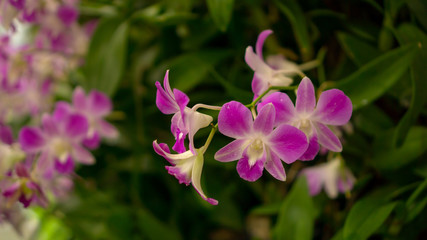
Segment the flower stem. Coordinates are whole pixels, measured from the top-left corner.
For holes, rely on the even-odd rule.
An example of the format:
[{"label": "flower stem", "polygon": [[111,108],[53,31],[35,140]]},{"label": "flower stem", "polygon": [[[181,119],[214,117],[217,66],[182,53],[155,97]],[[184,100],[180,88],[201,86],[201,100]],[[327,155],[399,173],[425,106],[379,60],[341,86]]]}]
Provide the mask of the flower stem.
[{"label": "flower stem", "polygon": [[197,104],[195,105],[191,108],[195,111],[199,108],[203,108],[207,109],[214,110],[218,111],[221,110],[221,106],[214,106],[203,104]]},{"label": "flower stem", "polygon": [[211,142],[216,132],[218,127],[218,123],[216,123],[212,128],[210,133],[205,143],[202,148],[202,152],[204,153],[207,149]]},{"label": "flower stem", "polygon": [[298,88],[296,87],[298,86],[285,86],[287,87],[281,86],[270,86],[270,87],[249,104],[245,105],[246,107],[250,108],[254,106],[258,102],[268,93],[272,90],[292,91]]}]

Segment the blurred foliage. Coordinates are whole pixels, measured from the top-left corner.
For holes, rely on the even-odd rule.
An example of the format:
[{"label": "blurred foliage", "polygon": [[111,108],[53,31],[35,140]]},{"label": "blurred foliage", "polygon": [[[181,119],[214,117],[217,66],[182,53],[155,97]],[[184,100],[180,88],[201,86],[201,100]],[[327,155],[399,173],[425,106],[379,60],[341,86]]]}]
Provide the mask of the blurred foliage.
[{"label": "blurred foliage", "polygon": [[[97,88],[113,96],[115,112],[109,119],[120,129],[121,137],[117,142],[107,143],[95,152],[97,165],[79,168],[75,196],[43,213],[40,239],[213,239],[427,239],[427,108],[427,64],[427,4],[421,0],[366,0],[362,1],[314,0],[305,1],[287,0],[264,1],[258,0],[239,1],[227,0],[172,0],[154,1],[132,0],[83,0],[81,4],[81,20],[99,19],[86,62],[79,75],[78,83],[88,89]],[[353,132],[345,135],[343,157],[358,180],[351,194],[331,200],[323,193],[312,198],[308,194],[306,184],[297,174],[301,168],[325,161],[326,156],[319,156],[313,161],[285,165],[289,180],[282,183],[265,174],[258,182],[250,183],[239,178],[234,163],[225,164],[212,159],[216,150],[228,143],[228,139],[217,134],[207,154],[201,182],[209,195],[219,200],[219,206],[212,206],[201,199],[193,188],[182,185],[163,168],[168,163],[152,150],[153,139],[170,144],[173,138],[169,131],[170,117],[160,113],[155,105],[155,81],[161,81],[166,70],[170,69],[171,85],[187,93],[191,100],[190,105],[201,102],[214,105],[220,105],[233,99],[249,103],[252,97],[250,87],[253,74],[243,60],[245,47],[254,45],[258,34],[265,29],[271,29],[275,32],[266,42],[265,55],[280,53],[298,63],[318,59],[319,67],[306,73],[320,89],[339,88],[351,97],[355,110],[352,118]],[[200,147],[208,133],[207,129],[196,134],[196,145]]]}]

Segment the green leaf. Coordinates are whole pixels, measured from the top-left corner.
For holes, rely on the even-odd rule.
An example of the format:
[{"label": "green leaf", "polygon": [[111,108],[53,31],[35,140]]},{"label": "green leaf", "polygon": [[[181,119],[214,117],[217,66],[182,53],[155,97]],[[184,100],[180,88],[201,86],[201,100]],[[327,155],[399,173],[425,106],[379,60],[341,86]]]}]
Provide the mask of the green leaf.
[{"label": "green leaf", "polygon": [[346,53],[349,58],[358,66],[362,66],[373,59],[380,55],[380,51],[368,43],[353,36],[342,32],[337,34],[340,45]]},{"label": "green leaf", "polygon": [[127,50],[128,28],[129,27],[127,22],[122,22],[122,20],[118,18],[107,18],[100,21],[90,44],[85,66],[86,80],[82,85],[86,90],[95,89],[102,91],[111,96],[113,95],[121,79],[125,66]]},{"label": "green leaf", "polygon": [[291,25],[301,53],[304,62],[305,61],[310,60],[313,55],[313,50],[312,45],[308,31],[308,25],[306,21],[304,13],[298,4],[295,0],[274,0],[279,9],[288,19]]},{"label": "green leaf", "polygon": [[190,12],[180,11],[176,11],[165,8],[164,4],[154,4],[143,9],[137,11],[131,16],[132,20],[141,21],[145,23],[149,23],[154,24],[161,26],[177,25],[188,21],[196,18],[197,15]]},{"label": "green leaf", "polygon": [[277,223],[273,230],[273,239],[277,239],[284,240],[288,239],[297,240],[302,240],[306,239],[309,240],[313,238],[313,234],[314,222],[316,214],[316,210],[312,198],[309,194],[306,178],[300,177],[292,187],[292,188],[288,195],[283,202],[280,210]]},{"label": "green leaf", "polygon": [[421,0],[406,0],[406,2],[409,8],[414,14],[425,30],[427,30],[427,4],[425,1]]},{"label": "green leaf", "polygon": [[410,44],[388,52],[385,54],[375,59],[362,67],[356,72],[336,83],[335,87],[340,89],[346,93],[351,98],[353,105],[353,109],[355,110],[368,104],[381,96],[406,72],[414,57],[417,51],[416,45]]},{"label": "green leaf", "polygon": [[234,0],[207,0],[207,4],[209,9],[210,14],[218,28],[222,31],[225,32],[231,19],[232,14],[233,10]]},{"label": "green leaf", "polygon": [[359,110],[353,117],[354,122],[358,129],[370,135],[374,136],[379,134],[394,127],[394,124],[387,114],[384,113],[381,109],[374,105],[369,105]]},{"label": "green leaf", "polygon": [[272,203],[270,204],[258,206],[251,210],[251,214],[260,215],[273,215],[278,214],[281,208],[282,204],[283,203]]},{"label": "green leaf", "polygon": [[427,75],[427,70],[426,66],[427,60],[427,35],[413,25],[405,24],[399,27],[396,32],[397,37],[400,43],[403,44],[411,43],[415,42],[420,49],[413,62],[410,68],[412,84],[412,95],[411,104],[404,116],[399,122],[396,133],[394,137],[394,142],[396,146],[401,146],[406,138],[409,129],[415,122],[425,103],[427,91],[427,84],[425,84],[425,78]]},{"label": "green leaf", "polygon": [[386,170],[394,170],[399,168],[411,162],[424,153],[427,149],[427,127],[415,126],[410,129],[408,135],[405,140],[402,146],[398,148],[390,148],[391,143],[394,132],[389,132],[379,137],[376,142],[380,143],[382,145],[376,145],[375,148],[381,150],[375,154],[370,162],[375,167],[379,169]]},{"label": "green leaf", "polygon": [[138,210],[138,215],[139,225],[144,234],[148,239],[153,240],[157,240],[174,239],[178,240],[182,239],[182,237],[177,230],[170,226],[169,226],[162,222],[149,212],[148,210],[142,208]]},{"label": "green leaf", "polygon": [[343,239],[347,240],[348,239],[361,240],[366,239],[374,233],[383,223],[394,209],[397,203],[396,202],[388,203],[384,203],[383,199],[375,198],[366,198],[361,200],[360,200],[354,205],[350,211],[348,216],[345,221],[343,233]]}]

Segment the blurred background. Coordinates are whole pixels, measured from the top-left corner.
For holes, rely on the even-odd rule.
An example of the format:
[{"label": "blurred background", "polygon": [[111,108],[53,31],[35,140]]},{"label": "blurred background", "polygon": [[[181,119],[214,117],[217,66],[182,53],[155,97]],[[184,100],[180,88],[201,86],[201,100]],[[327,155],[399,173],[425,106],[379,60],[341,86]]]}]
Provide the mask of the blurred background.
[{"label": "blurred background", "polygon": [[[32,207],[25,211],[26,219],[22,226],[22,236],[13,238],[1,232],[0,239],[41,239],[46,240],[85,239],[195,239],[336,239],[427,239],[427,111],[426,106],[427,88],[427,2],[420,0],[353,0],[349,1],[323,0],[298,1],[294,0],[260,1],[209,0],[163,1],[122,0],[81,0],[78,5],[80,24],[96,21],[96,27],[89,40],[83,63],[67,75],[67,83],[57,91],[53,101],[70,100],[74,86],[101,90],[113,99],[113,112],[106,118],[121,132],[118,139],[105,142],[93,152],[97,163],[90,166],[78,166],[74,178],[74,190],[66,199],[51,202],[46,208]],[[217,133],[206,155],[201,182],[207,195],[220,201],[217,207],[203,201],[192,187],[181,184],[164,169],[169,163],[153,151],[152,140],[173,144],[173,137],[170,131],[170,117],[161,113],[155,105],[156,89],[154,83],[162,80],[167,68],[172,88],[180,89],[190,97],[190,106],[199,103],[219,106],[234,99],[248,105],[252,100],[251,84],[253,72],[243,60],[246,47],[255,45],[258,34],[266,28],[275,31],[264,44],[264,55],[280,54],[298,64],[316,60],[318,66],[305,72],[317,89],[340,88],[352,99],[354,107],[351,123],[343,133],[343,159],[358,181],[352,191],[330,200],[324,192],[311,198],[307,191],[307,183],[298,176],[300,169],[325,162],[328,155],[319,155],[312,161],[286,165],[287,181],[281,182],[266,174],[256,182],[248,182],[240,178],[235,169],[236,163],[221,163],[214,160],[213,154],[231,140]],[[16,22],[16,43],[29,42],[37,26]],[[203,144],[210,129],[202,129],[195,137],[197,147]],[[1,231],[14,231],[12,227],[4,223]]]}]

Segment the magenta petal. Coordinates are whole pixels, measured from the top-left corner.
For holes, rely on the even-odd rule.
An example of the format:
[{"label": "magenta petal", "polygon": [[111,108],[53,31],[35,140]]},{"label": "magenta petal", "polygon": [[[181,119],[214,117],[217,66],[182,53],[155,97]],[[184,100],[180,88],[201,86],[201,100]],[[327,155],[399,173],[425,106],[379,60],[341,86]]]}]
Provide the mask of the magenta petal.
[{"label": "magenta petal", "polygon": [[46,114],[42,116],[42,124],[43,130],[46,134],[47,136],[51,136],[58,135],[59,132],[57,126],[58,123],[50,116]]},{"label": "magenta petal", "polygon": [[180,110],[182,114],[184,113],[184,109],[187,105],[189,103],[189,99],[187,95],[181,91],[177,89],[174,89],[173,91],[175,99],[176,102],[179,107]]},{"label": "magenta petal", "polygon": [[77,20],[78,16],[78,11],[75,7],[71,6],[60,6],[57,11],[57,15],[60,20],[65,24],[63,25],[69,26]]},{"label": "magenta petal", "polygon": [[331,151],[336,152],[341,152],[342,150],[342,146],[340,141],[336,135],[326,126],[323,124],[319,123],[315,123],[314,125],[316,129],[319,144],[323,146]]},{"label": "magenta petal", "polygon": [[111,101],[108,97],[108,96],[101,92],[94,90],[92,91],[91,91],[88,97],[88,99],[89,109],[90,113],[96,116],[104,116],[110,113],[112,109],[112,105]]},{"label": "magenta petal", "polygon": [[246,146],[245,147],[247,140],[245,139],[239,139],[233,141],[222,148],[216,152],[214,157],[217,161],[224,162],[228,162],[240,159]]},{"label": "magenta petal", "polygon": [[156,82],[157,91],[156,98],[156,105],[161,112],[165,114],[171,114],[175,113],[179,111],[179,109],[174,100],[173,97],[164,91],[159,82]]},{"label": "magenta petal", "polygon": [[306,177],[310,195],[313,196],[314,196],[320,193],[322,186],[323,180],[320,174],[317,170],[318,169],[305,169],[300,173],[302,174]]},{"label": "magenta petal", "polygon": [[45,140],[43,134],[41,130],[37,128],[25,127],[23,127],[19,134],[19,141],[23,150],[27,152],[34,153],[41,150],[45,144]]},{"label": "magenta petal", "polygon": [[315,93],[314,87],[310,79],[306,77],[304,77],[301,82],[299,86],[297,91],[296,106],[296,111],[301,114],[305,113],[309,114],[313,112],[314,109],[316,104]]},{"label": "magenta petal", "polygon": [[267,160],[265,164],[265,167],[266,169],[272,176],[281,181],[285,181],[286,179],[286,175],[282,162],[281,162],[279,157],[273,152],[269,151],[270,156]]},{"label": "magenta petal", "polygon": [[13,136],[11,128],[9,126],[5,126],[0,124],[0,141],[4,142],[3,143],[11,145],[12,144],[14,140],[13,141]]},{"label": "magenta petal", "polygon": [[305,161],[309,160],[313,160],[316,156],[319,151],[320,148],[317,137],[314,133],[310,138],[308,147],[304,154],[298,159],[301,160]]},{"label": "magenta petal", "polygon": [[327,125],[342,125],[346,124],[349,120],[352,114],[352,104],[350,98],[345,95],[341,90],[336,89],[332,89],[326,91],[321,94],[319,99],[317,105],[313,118],[317,121]]},{"label": "magenta petal", "polygon": [[275,119],[276,125],[278,125],[282,123],[290,124],[292,121],[295,115],[295,111],[294,106],[288,95],[284,93],[280,92],[276,92],[264,98],[262,102],[258,104],[258,110],[264,106],[269,103],[271,103],[275,106],[276,115]]},{"label": "magenta petal", "polygon": [[307,139],[306,135],[300,130],[292,126],[282,124],[273,131],[269,138],[269,143],[270,149],[280,157],[284,162],[289,164],[293,162],[299,158],[306,150],[308,146]]},{"label": "magenta petal", "polygon": [[251,167],[249,163],[249,159],[248,154],[244,153],[242,158],[238,161],[237,166],[237,171],[239,175],[241,178],[251,182],[255,181],[261,177],[263,172],[264,167],[264,163],[266,160],[266,156],[265,151],[263,155],[260,160],[259,158]]},{"label": "magenta petal", "polygon": [[90,165],[95,163],[95,160],[92,154],[84,148],[79,145],[75,144],[77,145],[73,145],[73,158],[77,161],[83,164]]},{"label": "magenta petal", "polygon": [[218,119],[218,128],[221,133],[227,136],[234,138],[239,138],[243,137],[252,130],[253,121],[251,113],[249,109],[239,102],[232,101],[223,105],[219,114]]},{"label": "magenta petal", "polygon": [[86,98],[84,90],[80,87],[76,87],[73,93],[72,99],[72,103],[75,109],[82,110],[86,108]]},{"label": "magenta petal", "polygon": [[87,137],[83,140],[83,144],[88,148],[90,149],[94,149],[98,148],[100,144],[100,139],[101,141],[99,134],[95,132],[91,137]]},{"label": "magenta petal", "polygon": [[62,163],[59,159],[55,159],[55,168],[58,172],[62,174],[66,174],[70,173],[74,171],[74,162],[70,155],[69,155],[64,163]]},{"label": "magenta petal", "polygon": [[99,120],[98,122],[98,126],[97,130],[99,134],[103,137],[113,139],[117,138],[119,134],[118,130],[111,124],[104,120]]},{"label": "magenta petal", "polygon": [[153,148],[155,152],[159,155],[163,157],[169,162],[172,164],[174,164],[173,160],[169,159],[166,155],[165,153],[170,153],[170,152],[169,148],[167,144],[163,143],[158,144],[156,140],[154,141],[153,142]]},{"label": "magenta petal", "polygon": [[259,35],[257,39],[256,46],[256,53],[261,59],[263,58],[262,49],[265,41],[268,36],[274,32],[271,30],[263,30]]},{"label": "magenta petal", "polygon": [[83,138],[86,136],[88,129],[88,121],[84,116],[77,114],[72,114],[68,118],[64,129],[68,137],[73,138]]},{"label": "magenta petal", "polygon": [[19,182],[17,182],[4,189],[2,194],[4,195],[2,196],[9,198],[7,197],[11,197],[17,192],[20,185],[19,186]]},{"label": "magenta petal", "polygon": [[261,80],[256,74],[254,74],[251,86],[252,86],[252,90],[254,94],[254,99],[255,99],[266,90],[268,89],[268,82],[266,81]]},{"label": "magenta petal", "polygon": [[254,131],[261,133],[264,135],[267,135],[271,133],[273,129],[273,125],[275,121],[275,117],[276,113],[275,108],[271,103],[262,107],[259,113],[254,122],[253,127]]},{"label": "magenta petal", "polygon": [[180,167],[172,166],[165,166],[169,174],[175,176],[175,177],[179,182],[180,184],[184,184],[183,183],[188,186],[191,182],[191,175],[188,174],[184,172],[182,172]]},{"label": "magenta petal", "polygon": [[61,102],[57,102],[55,106],[55,109],[52,115],[55,121],[65,121],[65,120],[69,115],[71,112],[71,106],[66,102],[59,101]]}]

